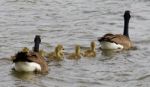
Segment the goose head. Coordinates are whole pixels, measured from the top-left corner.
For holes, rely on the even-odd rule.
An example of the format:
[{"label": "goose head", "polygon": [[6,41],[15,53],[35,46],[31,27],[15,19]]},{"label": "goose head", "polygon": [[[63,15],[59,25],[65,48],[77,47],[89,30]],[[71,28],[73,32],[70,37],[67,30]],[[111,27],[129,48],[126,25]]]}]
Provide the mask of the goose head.
[{"label": "goose head", "polygon": [[124,14],[124,30],[123,35],[127,36],[129,39],[129,30],[128,32],[129,21],[131,17],[130,15],[130,11],[126,10]]},{"label": "goose head", "polygon": [[34,52],[39,52],[39,44],[41,43],[41,39],[39,35],[36,35],[34,39],[34,44],[35,42],[34,49],[33,47]]},{"label": "goose head", "polygon": [[124,18],[125,20],[129,20],[131,16],[130,15],[130,11],[128,10],[126,10],[124,14]]}]

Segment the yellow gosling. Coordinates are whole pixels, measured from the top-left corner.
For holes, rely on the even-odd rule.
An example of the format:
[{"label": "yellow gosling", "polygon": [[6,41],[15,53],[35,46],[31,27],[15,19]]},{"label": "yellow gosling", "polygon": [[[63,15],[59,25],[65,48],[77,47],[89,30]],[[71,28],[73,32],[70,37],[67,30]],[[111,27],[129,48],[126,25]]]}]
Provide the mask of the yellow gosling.
[{"label": "yellow gosling", "polygon": [[[29,48],[25,47],[23,47],[21,51],[22,52],[30,53],[29,52]],[[17,58],[15,57],[16,53],[14,56],[11,56],[11,61],[15,60]]]},{"label": "yellow gosling", "polygon": [[81,58],[80,45],[76,45],[75,48],[75,52],[74,53],[70,53],[67,58],[70,59],[80,59]]},{"label": "yellow gosling", "polygon": [[83,52],[83,56],[86,57],[95,57],[96,55],[96,50],[95,52],[96,45],[94,41],[93,42],[92,40],[90,49],[87,50]]},{"label": "yellow gosling", "polygon": [[[40,56],[45,57],[46,56],[46,52],[43,50],[38,50],[40,51],[36,53],[39,53]],[[30,48],[25,47],[21,49],[23,50],[20,52],[28,52],[26,53],[33,52],[28,49]]]},{"label": "yellow gosling", "polygon": [[25,47],[23,49],[22,47],[22,52],[27,52],[28,53],[29,52],[29,48]]},{"label": "yellow gosling", "polygon": [[62,61],[64,56],[63,50],[64,50],[63,46],[59,44],[59,45],[56,46],[54,52],[49,53],[48,56],[48,60],[51,61]]},{"label": "yellow gosling", "polygon": [[45,57],[46,57],[47,53],[43,50],[40,50],[39,53],[40,56]]},{"label": "yellow gosling", "polygon": [[64,57],[64,49],[63,45],[59,44],[57,46],[59,51],[61,52],[59,52],[62,57]]}]

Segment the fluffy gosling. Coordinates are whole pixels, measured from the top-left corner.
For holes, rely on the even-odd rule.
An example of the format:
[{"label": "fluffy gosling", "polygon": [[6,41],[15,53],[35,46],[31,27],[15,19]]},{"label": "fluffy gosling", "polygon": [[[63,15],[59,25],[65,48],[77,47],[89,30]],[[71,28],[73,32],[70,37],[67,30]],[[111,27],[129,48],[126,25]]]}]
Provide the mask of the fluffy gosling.
[{"label": "fluffy gosling", "polygon": [[83,56],[86,57],[95,57],[96,55],[96,49],[95,51],[96,45],[94,41],[92,41],[91,44],[90,49],[87,50],[83,52]]},{"label": "fluffy gosling", "polygon": [[49,53],[48,56],[47,56],[49,61],[62,61],[64,56],[63,50],[64,50],[63,46],[59,44],[55,47],[55,48],[54,52]]},{"label": "fluffy gosling", "polygon": [[80,59],[81,58],[80,45],[76,45],[75,48],[75,52],[74,53],[70,53],[67,58],[70,59]]}]

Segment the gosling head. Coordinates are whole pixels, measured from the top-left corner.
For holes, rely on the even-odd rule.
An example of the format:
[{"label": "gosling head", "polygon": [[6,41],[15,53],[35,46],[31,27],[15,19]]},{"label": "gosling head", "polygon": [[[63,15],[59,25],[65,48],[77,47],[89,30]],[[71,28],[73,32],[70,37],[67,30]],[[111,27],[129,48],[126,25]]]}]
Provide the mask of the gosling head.
[{"label": "gosling head", "polygon": [[63,45],[59,44],[58,44],[56,48],[57,50],[58,48],[58,51],[63,53],[64,52],[64,48]]},{"label": "gosling head", "polygon": [[34,39],[34,44],[35,42],[34,48],[34,52],[39,52],[39,45],[41,42],[41,40],[40,35],[36,35]]},{"label": "gosling head", "polygon": [[63,51],[64,50],[62,45],[57,45],[55,48],[55,58],[58,60],[62,60],[63,56],[64,56]]},{"label": "gosling head", "polygon": [[63,45],[59,44],[55,47],[55,52],[58,53],[63,53],[64,50]]},{"label": "gosling head", "polygon": [[25,47],[22,49],[22,52],[29,52],[29,48]]}]

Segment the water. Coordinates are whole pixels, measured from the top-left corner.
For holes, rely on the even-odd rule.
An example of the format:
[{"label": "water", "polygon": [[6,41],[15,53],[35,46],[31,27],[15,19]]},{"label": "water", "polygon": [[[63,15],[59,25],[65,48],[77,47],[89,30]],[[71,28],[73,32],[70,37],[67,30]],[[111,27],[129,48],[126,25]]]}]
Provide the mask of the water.
[{"label": "water", "polygon": [[[149,79],[150,81],[150,46],[149,48],[150,40],[150,28],[150,1],[148,0],[1,0],[0,3],[0,52],[0,67],[0,79],[0,85],[3,87],[30,87],[28,86],[37,87],[150,87]],[[33,39],[37,34],[41,36],[42,40],[41,49],[48,51],[52,51],[57,44],[60,43],[64,45],[66,52],[72,52],[75,44],[80,44],[84,48],[89,47],[90,42],[105,34],[106,33],[122,33],[123,29],[123,14],[125,10],[130,10],[132,17],[130,21],[130,36],[136,48],[136,49],[127,51],[119,52],[103,52],[97,49],[97,56],[94,58],[82,58],[78,61],[66,59],[59,64],[51,63],[49,65],[49,74],[47,75],[21,74],[12,72],[12,62],[8,59],[23,47],[28,47],[31,49],[33,46]],[[97,48],[99,47],[99,43],[97,41]]]}]

